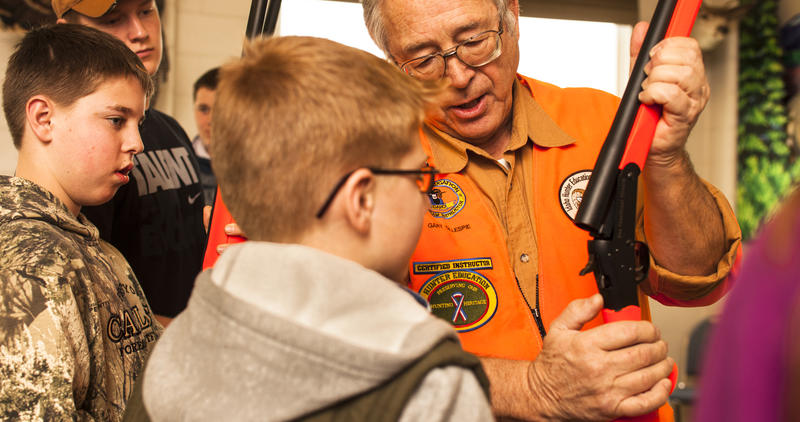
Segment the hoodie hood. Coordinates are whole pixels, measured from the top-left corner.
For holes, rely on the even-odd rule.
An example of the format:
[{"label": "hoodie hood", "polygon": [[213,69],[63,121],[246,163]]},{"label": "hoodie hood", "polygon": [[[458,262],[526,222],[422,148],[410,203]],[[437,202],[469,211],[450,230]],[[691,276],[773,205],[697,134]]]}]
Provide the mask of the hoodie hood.
[{"label": "hoodie hood", "polygon": [[50,192],[38,185],[26,179],[19,177],[0,176],[0,226],[19,220],[37,220],[42,221],[91,240],[99,240],[99,230],[80,213],[77,217],[72,215],[64,204]]},{"label": "hoodie hood", "polygon": [[187,309],[173,321],[156,347],[145,374],[143,400],[152,420],[288,420],[323,409],[380,385],[405,368],[445,338],[457,338],[455,331],[445,322],[433,316],[399,285],[353,262],[305,246],[247,242],[227,249],[214,268],[199,275]]}]

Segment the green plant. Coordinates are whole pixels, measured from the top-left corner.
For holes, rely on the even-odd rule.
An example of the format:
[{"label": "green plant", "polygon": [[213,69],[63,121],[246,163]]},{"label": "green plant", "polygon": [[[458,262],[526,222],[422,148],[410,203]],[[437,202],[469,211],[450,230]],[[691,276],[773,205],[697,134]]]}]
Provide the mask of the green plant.
[{"label": "green plant", "polygon": [[753,8],[740,23],[739,70],[739,96],[737,216],[745,239],[752,237],[766,217],[771,213],[800,175],[800,162],[797,151],[792,145],[786,131],[788,119],[785,104],[786,89],[783,81],[784,67],[782,63],[783,53],[778,43],[777,0],[742,1],[753,4]]}]

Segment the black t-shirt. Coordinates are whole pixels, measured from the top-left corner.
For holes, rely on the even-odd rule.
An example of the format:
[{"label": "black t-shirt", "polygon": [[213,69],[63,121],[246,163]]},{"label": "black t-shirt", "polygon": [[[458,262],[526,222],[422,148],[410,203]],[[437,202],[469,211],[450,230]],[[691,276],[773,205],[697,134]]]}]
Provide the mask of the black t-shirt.
[{"label": "black t-shirt", "polygon": [[217,187],[217,181],[212,168],[210,159],[202,158],[198,156],[197,158],[200,174],[200,179],[204,192],[205,201],[206,205],[213,206]]},{"label": "black t-shirt", "polygon": [[122,187],[110,202],[99,206],[81,208],[82,212],[99,228],[101,237],[119,249],[133,269],[155,314],[174,317],[185,308],[197,275],[201,270],[206,238],[202,217],[204,201],[197,160],[187,136],[175,119],[153,109],[149,109],[140,131],[145,150],[134,158],[135,165],[130,182]]}]

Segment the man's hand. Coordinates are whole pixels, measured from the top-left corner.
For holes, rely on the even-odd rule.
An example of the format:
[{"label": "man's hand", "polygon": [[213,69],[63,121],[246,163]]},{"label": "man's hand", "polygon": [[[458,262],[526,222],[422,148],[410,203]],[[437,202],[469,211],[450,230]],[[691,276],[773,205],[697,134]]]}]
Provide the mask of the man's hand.
[{"label": "man's hand", "polygon": [[[227,236],[239,236],[246,240],[246,236],[236,223],[232,223],[225,226],[224,230]],[[208,233],[209,229],[212,210],[211,206],[206,205],[203,210],[203,220],[206,233]],[[221,255],[227,247],[228,247],[232,244],[217,244],[216,252]]]},{"label": "man's hand", "polygon": [[[660,41],[650,52],[650,61],[644,69],[647,76],[642,85],[643,89],[638,98],[644,104],[662,104],[662,118],[658,122],[647,164],[649,166],[671,166],[677,161],[685,160],[684,146],[690,132],[708,101],[710,94],[710,88],[707,80],[701,51],[696,40],[686,37],[672,37]],[[647,22],[639,22],[634,28],[630,43],[631,65],[632,67],[641,48],[648,26]]]},{"label": "man's hand", "polygon": [[212,212],[213,207],[209,205],[205,205],[203,209],[203,222],[206,233],[208,233],[209,230],[210,220]]},{"label": "man's hand", "polygon": [[[662,115],[657,124],[651,148],[643,171],[645,236],[652,256],[659,265],[677,274],[703,276],[714,274],[719,261],[727,251],[725,230],[720,210],[713,197],[695,172],[685,147],[689,134],[711,96],[699,45],[694,39],[685,37],[670,37],[659,42],[649,53],[651,59],[644,68],[647,77],[643,83],[639,99],[643,104],[658,104],[662,106]],[[641,22],[634,27],[630,47],[632,62],[638,54],[648,27],[647,23]],[[657,286],[649,286],[651,291],[655,291]]]},{"label": "man's hand", "polygon": [[[246,239],[246,237],[242,231],[236,223],[229,223],[224,228],[226,235],[231,236],[238,236]],[[216,249],[217,253],[221,255],[227,247],[235,243],[226,243],[217,245]]]},{"label": "man's hand", "polygon": [[646,414],[666,403],[671,389],[670,374],[675,363],[667,355],[667,345],[660,337],[659,330],[648,321],[629,321],[615,322],[581,332],[580,328],[598,314],[602,308],[602,297],[598,294],[589,298],[573,301],[552,323],[541,352],[534,362],[513,361],[498,359],[482,359],[492,385],[492,400],[497,416],[508,416],[523,420],[609,420]]},{"label": "man's hand", "polygon": [[173,319],[173,318],[161,315],[154,314],[155,319],[166,329]]},{"label": "man's hand", "polygon": [[548,416],[568,420],[609,420],[624,416],[637,416],[651,412],[666,402],[671,389],[671,383],[668,378],[673,366],[673,361],[667,357],[667,345],[660,337],[660,331],[648,321],[628,321],[606,324],[584,332],[579,331],[583,324],[594,318],[602,309],[602,297],[598,294],[587,299],[573,301],[551,325],[541,353],[529,368],[530,389],[545,402]]}]

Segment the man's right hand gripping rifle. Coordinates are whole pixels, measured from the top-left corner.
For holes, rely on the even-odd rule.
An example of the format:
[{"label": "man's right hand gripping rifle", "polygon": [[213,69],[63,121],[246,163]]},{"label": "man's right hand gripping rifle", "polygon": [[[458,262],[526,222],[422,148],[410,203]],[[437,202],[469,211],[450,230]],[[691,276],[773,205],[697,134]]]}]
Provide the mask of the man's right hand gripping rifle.
[{"label": "man's right hand gripping rifle", "polygon": [[[603,318],[606,323],[618,321],[638,321],[642,319],[637,285],[647,278],[649,267],[649,252],[646,244],[635,239],[638,178],[646,161],[661,112],[660,106],[639,104],[638,97],[646,75],[644,69],[649,58],[647,54],[659,41],[667,37],[689,35],[700,6],[701,0],[661,0],[657,6],[637,60],[611,129],[600,153],[575,221],[578,226],[590,232],[592,239],[588,243],[589,261],[580,274],[593,273],[604,302]],[[656,410],[629,419],[640,422],[660,420]],[[677,376],[676,365],[670,373],[669,392],[673,390]]]},{"label": "man's right hand gripping rifle", "polygon": [[[539,356],[531,363],[519,362],[520,370],[512,370],[510,361],[484,359],[488,372],[506,373],[512,381],[505,385],[492,384],[494,405],[521,419],[604,420],[627,418],[638,421],[659,420],[657,409],[666,402],[675,382],[676,368],[673,360],[666,356],[667,347],[656,327],[647,321],[642,321],[638,301],[637,284],[647,276],[649,260],[647,245],[635,240],[637,180],[646,159],[661,112],[660,106],[640,105],[638,98],[645,75],[644,68],[649,59],[648,54],[664,37],[689,35],[700,4],[700,0],[660,0],[646,36],[641,42],[644,25],[637,26],[632,37],[632,58],[638,57],[614,124],[599,157],[575,223],[590,232],[594,238],[589,243],[590,261],[581,273],[594,272],[600,293],[587,299],[573,301],[557,319],[553,321]],[[584,331],[579,330],[601,312],[607,324]],[[526,391],[530,400],[515,394],[513,389]]]}]

